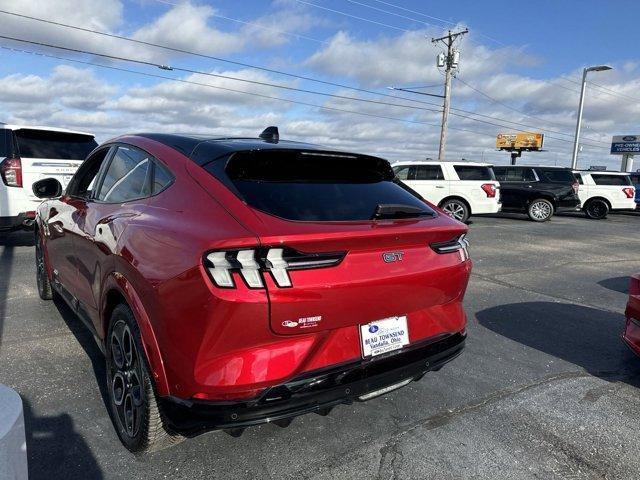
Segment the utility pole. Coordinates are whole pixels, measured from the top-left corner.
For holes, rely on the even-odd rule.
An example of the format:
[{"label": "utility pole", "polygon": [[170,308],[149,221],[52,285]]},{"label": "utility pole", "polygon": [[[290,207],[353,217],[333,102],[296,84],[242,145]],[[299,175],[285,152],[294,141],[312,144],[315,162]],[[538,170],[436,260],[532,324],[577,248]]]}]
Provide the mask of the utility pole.
[{"label": "utility pole", "polygon": [[454,75],[453,71],[458,67],[459,52],[453,49],[454,42],[459,37],[469,32],[466,28],[458,32],[452,33],[450,29],[447,35],[439,38],[432,38],[432,43],[436,44],[441,43],[445,45],[447,49],[446,55],[440,54],[438,58],[438,67],[445,66],[444,100],[438,158],[439,161],[443,161],[445,156],[446,132],[449,114],[451,93],[451,81]]}]

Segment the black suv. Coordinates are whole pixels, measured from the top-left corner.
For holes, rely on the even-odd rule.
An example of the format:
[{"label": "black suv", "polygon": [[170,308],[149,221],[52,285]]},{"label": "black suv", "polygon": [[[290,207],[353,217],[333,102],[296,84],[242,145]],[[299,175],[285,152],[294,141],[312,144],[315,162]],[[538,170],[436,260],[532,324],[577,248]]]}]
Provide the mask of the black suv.
[{"label": "black suv", "polygon": [[541,222],[549,220],[555,212],[565,210],[578,211],[581,205],[578,195],[579,184],[570,168],[539,166],[494,166],[493,168],[496,178],[500,183],[501,189],[502,211],[509,212],[526,212],[531,220]]}]

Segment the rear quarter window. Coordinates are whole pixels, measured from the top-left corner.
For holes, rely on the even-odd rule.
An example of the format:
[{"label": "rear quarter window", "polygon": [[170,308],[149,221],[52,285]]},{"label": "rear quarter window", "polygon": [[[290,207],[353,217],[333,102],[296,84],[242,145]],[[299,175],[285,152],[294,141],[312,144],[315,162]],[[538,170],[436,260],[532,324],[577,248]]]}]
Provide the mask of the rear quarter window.
[{"label": "rear quarter window", "polygon": [[97,143],[92,136],[79,134],[30,129],[20,129],[15,131],[15,136],[17,144],[17,148],[20,156],[27,158],[84,160],[91,151],[97,147]]},{"label": "rear quarter window", "polygon": [[482,181],[495,180],[494,173],[490,167],[482,166],[477,166],[455,165],[454,168],[460,180],[480,180]]},{"label": "rear quarter window", "polygon": [[592,174],[592,177],[596,185],[618,185],[627,186],[632,185],[631,181],[629,177],[624,175],[616,175],[596,174]]},{"label": "rear quarter window", "polygon": [[539,170],[548,181],[554,183],[573,183],[577,181],[572,171],[567,170],[553,169],[541,169]]},{"label": "rear quarter window", "polygon": [[577,181],[576,178],[570,170],[559,170],[551,169],[547,170],[539,169],[547,180],[553,183],[573,183]]},{"label": "rear quarter window", "polygon": [[394,172],[386,161],[375,157],[328,154],[290,150],[270,150],[254,152],[237,152],[228,159],[223,171],[221,165],[222,159],[211,162],[203,167],[220,179],[251,207],[288,220],[301,221],[359,221],[372,219],[378,204],[402,204],[416,207],[433,216],[433,210],[396,179]]}]

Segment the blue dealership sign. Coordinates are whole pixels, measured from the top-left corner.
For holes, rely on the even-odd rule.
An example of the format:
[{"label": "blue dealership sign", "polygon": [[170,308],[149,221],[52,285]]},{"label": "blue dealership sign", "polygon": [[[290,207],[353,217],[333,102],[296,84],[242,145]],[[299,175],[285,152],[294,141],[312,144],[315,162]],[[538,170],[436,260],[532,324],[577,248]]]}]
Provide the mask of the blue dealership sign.
[{"label": "blue dealership sign", "polygon": [[613,136],[611,147],[611,154],[620,154],[618,155],[629,154],[633,155],[636,154],[640,154],[640,135],[624,135],[622,136]]}]

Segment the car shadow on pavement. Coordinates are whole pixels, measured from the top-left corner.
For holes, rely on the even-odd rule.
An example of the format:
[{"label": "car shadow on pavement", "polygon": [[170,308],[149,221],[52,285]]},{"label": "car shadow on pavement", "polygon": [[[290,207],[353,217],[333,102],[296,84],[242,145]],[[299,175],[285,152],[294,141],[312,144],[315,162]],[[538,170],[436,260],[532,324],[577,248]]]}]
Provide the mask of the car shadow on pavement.
[{"label": "car shadow on pavement", "polygon": [[640,388],[640,359],[630,352],[620,338],[624,325],[624,316],[613,312],[574,304],[547,302],[524,302],[493,307],[478,312],[476,316],[480,324],[492,331],[517,342],[576,365],[593,375],[611,381],[622,381]]},{"label": "car shadow on pavement", "polygon": [[30,231],[16,231],[14,232],[6,232],[0,233],[0,247],[13,247],[34,246],[35,244],[34,233]]},{"label": "car shadow on pavement", "polygon": [[601,286],[610,290],[626,294],[628,294],[630,280],[629,276],[624,276],[620,277],[615,277],[602,280],[597,283]]},{"label": "car shadow on pavement", "polygon": [[55,294],[53,302],[62,318],[71,332],[90,360],[105,408],[109,409],[109,405],[108,394],[105,383],[106,373],[105,357],[98,346],[92,334],[89,330],[65,302],[64,300]]},{"label": "car shadow on pavement", "polygon": [[65,480],[80,479],[102,479],[104,476],[89,446],[81,435],[75,430],[71,416],[66,413],[53,416],[39,416],[34,413],[28,400],[23,397],[29,476],[30,480],[41,479],[65,478]]}]

